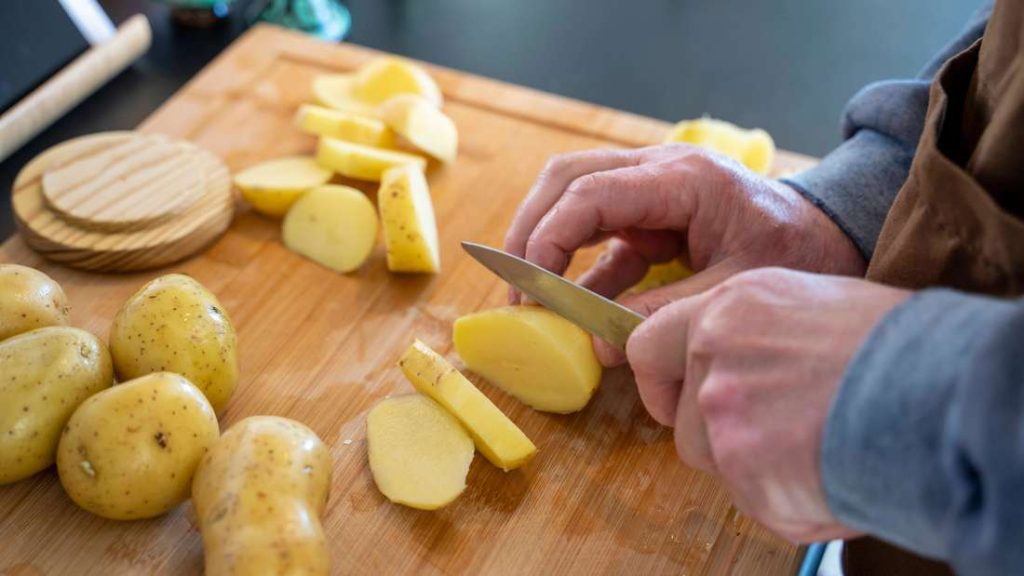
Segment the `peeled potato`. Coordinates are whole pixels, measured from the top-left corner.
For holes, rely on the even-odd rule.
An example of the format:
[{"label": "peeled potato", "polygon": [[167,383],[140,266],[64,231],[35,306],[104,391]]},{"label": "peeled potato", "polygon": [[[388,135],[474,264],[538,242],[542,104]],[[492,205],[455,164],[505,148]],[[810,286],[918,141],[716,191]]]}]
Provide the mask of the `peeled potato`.
[{"label": "peeled potato", "polygon": [[346,186],[324,185],[313,189],[304,194],[289,210],[283,222],[283,241],[289,249],[325,266],[342,273],[358,269],[370,255],[376,239],[378,223],[374,207],[362,192]]},{"label": "peeled potato", "polygon": [[325,74],[315,77],[312,83],[312,90],[315,100],[322,105],[340,111],[374,117],[376,113],[376,104],[366,102],[355,97],[352,93],[353,76],[349,74]]},{"label": "peeled potato", "polygon": [[330,137],[370,146],[389,148],[394,146],[394,134],[381,120],[371,117],[313,105],[302,105],[297,112],[295,119],[296,125],[303,131],[316,135]]},{"label": "peeled potato", "polygon": [[431,197],[422,170],[416,166],[407,165],[389,169],[384,173],[378,195],[378,202],[387,253],[387,262],[389,270],[396,272],[425,273],[438,273],[440,266],[438,236]]},{"label": "peeled potato", "polygon": [[445,359],[420,341],[416,340],[399,360],[399,365],[405,375],[417,390],[437,401],[456,417],[462,423],[473,438],[477,448],[490,462],[506,471],[521,466],[536,454],[536,447],[516,425],[477,388]]},{"label": "peeled potato", "polygon": [[704,147],[739,161],[755,172],[766,174],[771,168],[775,147],[771,136],[762,129],[746,130],[724,121],[707,118],[701,118],[694,120],[685,120],[677,123],[666,137],[665,142],[684,142]]},{"label": "peeled potato", "polygon": [[375,482],[383,495],[393,502],[422,510],[435,510],[455,500],[466,489],[466,478],[474,453],[473,441],[455,418],[430,398],[418,393],[383,400],[372,409],[367,417],[367,436],[369,463]]},{"label": "peeled potato", "polygon": [[526,404],[538,410],[559,413],[568,413],[580,410],[586,405],[600,382],[602,370],[593,350],[591,337],[580,328],[546,309],[534,306],[512,306],[489,310],[459,318],[454,325],[454,344],[459,355],[469,368]]},{"label": "peeled potato", "polygon": [[452,162],[456,158],[458,143],[458,133],[453,121],[428,100],[420,96],[409,94],[403,94],[387,100],[379,109],[380,116],[389,127],[404,138],[414,147],[443,162]]},{"label": "peeled potato", "polygon": [[633,293],[641,292],[652,289],[668,285],[693,275],[692,271],[678,260],[674,259],[664,263],[651,265],[643,278],[636,284],[630,288],[628,292]]},{"label": "peeled potato", "polygon": [[234,182],[244,197],[256,210],[269,216],[280,217],[284,215],[295,201],[305,192],[311,188],[325,184],[332,178],[332,172],[319,165],[313,158],[296,156],[275,159],[252,166],[235,175]]},{"label": "peeled potato", "polygon": [[384,171],[392,167],[410,164],[417,165],[422,169],[426,167],[426,162],[422,157],[397,151],[386,150],[328,137],[321,137],[317,152],[317,161],[323,166],[331,169],[344,176],[357,179],[373,181],[380,181]]},{"label": "peeled potato", "polygon": [[392,57],[383,57],[371,61],[358,70],[353,78],[352,92],[355,97],[373,104],[380,104],[399,94],[412,94],[421,96],[437,108],[441,105],[443,98],[437,85],[424,69],[409,61]]}]

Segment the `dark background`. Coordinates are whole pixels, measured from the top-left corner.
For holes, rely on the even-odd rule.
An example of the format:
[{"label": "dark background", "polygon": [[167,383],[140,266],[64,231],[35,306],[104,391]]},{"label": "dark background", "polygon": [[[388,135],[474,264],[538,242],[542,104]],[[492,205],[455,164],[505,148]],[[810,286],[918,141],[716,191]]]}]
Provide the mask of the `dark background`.
[{"label": "dark background", "polygon": [[[839,141],[838,117],[846,100],[861,86],[876,79],[912,76],[960,27],[981,0],[568,0],[349,0],[354,23],[349,41],[447,66],[670,121],[707,114],[771,132],[779,147],[821,156]],[[210,30],[181,29],[170,24],[166,6],[145,0],[100,0],[117,23],[137,12],[146,12],[154,29],[154,47],[139,62],[0,165],[0,239],[13,232],[8,193],[16,171],[35,154],[53,144],[84,133],[134,127],[245,28],[241,17]],[[11,65],[6,55],[0,66]]]}]

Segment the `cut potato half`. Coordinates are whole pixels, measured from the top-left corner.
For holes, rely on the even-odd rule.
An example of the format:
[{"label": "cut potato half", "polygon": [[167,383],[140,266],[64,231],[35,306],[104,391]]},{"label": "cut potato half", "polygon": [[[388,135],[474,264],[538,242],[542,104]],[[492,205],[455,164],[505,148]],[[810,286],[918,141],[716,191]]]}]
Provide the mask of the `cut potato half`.
[{"label": "cut potato half", "polygon": [[412,394],[385,399],[377,404],[369,413],[366,420],[369,463],[374,480],[381,493],[392,502],[423,510],[436,510],[454,501],[466,489],[466,479],[474,454],[474,443],[457,419],[431,399],[421,394]]},{"label": "cut potato half", "polygon": [[352,85],[352,92],[355,97],[372,104],[380,104],[399,94],[411,94],[421,96],[437,108],[442,105],[443,97],[436,83],[422,67],[410,61],[393,57],[381,57],[373,60],[359,69],[355,74]]},{"label": "cut potato half", "polygon": [[409,94],[403,94],[387,100],[379,109],[379,115],[390,128],[403,137],[415,148],[445,163],[455,161],[458,145],[458,133],[454,122],[439,109],[423,97]]},{"label": "cut potato half", "polygon": [[283,223],[283,241],[289,249],[338,272],[345,273],[359,268],[369,256],[375,244],[378,225],[376,213],[372,204],[361,191],[345,186],[335,185],[326,185],[311,189],[298,199],[288,212]]},{"label": "cut potato half", "polygon": [[578,411],[586,405],[600,382],[602,369],[592,348],[592,338],[585,331],[554,313],[538,306],[511,306],[484,311],[459,318],[454,324],[454,344],[459,355],[470,369],[529,406],[545,412],[566,413]]},{"label": "cut potato half", "polygon": [[378,203],[387,255],[387,267],[394,272],[421,273],[437,273],[440,269],[440,261],[437,229],[431,197],[426,180],[421,169],[413,164],[389,169],[383,175],[378,195]]},{"label": "cut potato half", "polygon": [[295,117],[295,123],[302,130],[311,134],[330,137],[365,145],[386,148],[394,147],[394,134],[381,120],[368,116],[351,113],[315,105],[303,105],[298,110]]},{"label": "cut potato half", "polygon": [[332,176],[332,172],[318,164],[314,158],[308,157],[296,156],[275,159],[252,166],[234,175],[234,183],[244,197],[256,210],[269,216],[280,217],[284,215],[299,196],[311,188],[327,183]]},{"label": "cut potato half", "polygon": [[396,151],[382,149],[328,137],[321,137],[317,151],[317,161],[323,166],[351,178],[379,182],[385,170],[398,166],[410,164],[418,166],[422,171],[426,166],[426,160],[419,156]]},{"label": "cut potato half", "polygon": [[747,130],[725,121],[705,117],[693,120],[685,120],[676,124],[665,138],[664,143],[683,142],[701,146],[741,162],[754,172],[766,174],[771,170],[775,149],[774,142],[768,133],[760,129]]},{"label": "cut potato half", "polygon": [[459,419],[473,438],[477,448],[490,462],[506,471],[519,467],[536,454],[536,447],[516,425],[475,386],[444,358],[417,339],[399,360],[399,367],[416,389],[434,399]]}]

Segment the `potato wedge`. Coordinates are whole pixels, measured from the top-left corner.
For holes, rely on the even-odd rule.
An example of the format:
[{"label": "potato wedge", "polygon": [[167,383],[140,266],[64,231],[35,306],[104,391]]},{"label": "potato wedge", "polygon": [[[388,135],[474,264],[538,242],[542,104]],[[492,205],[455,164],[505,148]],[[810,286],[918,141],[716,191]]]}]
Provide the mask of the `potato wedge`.
[{"label": "potato wedge", "polygon": [[759,129],[746,130],[725,121],[708,118],[700,118],[693,120],[685,120],[677,123],[665,138],[664,143],[683,142],[701,146],[741,162],[753,171],[765,175],[771,170],[775,149],[774,143],[769,133]]},{"label": "potato wedge", "polygon": [[333,270],[344,273],[357,269],[366,261],[373,249],[376,240],[378,224],[376,212],[372,204],[361,191],[345,186],[327,185],[312,189],[302,196],[291,208],[284,219],[282,233],[284,243],[291,250]]},{"label": "potato wedge", "polygon": [[387,253],[387,264],[390,271],[397,272],[420,273],[437,273],[440,269],[440,260],[437,228],[430,193],[422,170],[415,166],[407,165],[389,169],[384,173],[378,195],[378,203]]},{"label": "potato wedge", "polygon": [[365,102],[352,94],[353,75],[349,74],[324,74],[316,76],[313,80],[311,89],[316,101],[323,106],[339,111],[373,117],[377,114],[376,103]]},{"label": "potato wedge", "polygon": [[422,67],[410,61],[394,57],[382,57],[373,60],[360,68],[353,77],[352,94],[361,100],[373,104],[380,104],[399,94],[411,94],[421,96],[437,108],[441,106],[443,97],[436,83]]},{"label": "potato wedge", "polygon": [[6,339],[21,333],[47,326],[63,326],[69,323],[69,308],[68,301],[60,285],[44,273],[32,268],[15,264],[0,264],[0,340]]},{"label": "potato wedge", "polygon": [[490,462],[506,471],[519,467],[531,459],[536,452],[536,447],[520,429],[474,385],[444,358],[417,339],[402,356],[398,363],[405,376],[417,390],[438,402],[457,418],[471,435],[477,448]]},{"label": "potato wedge", "polygon": [[418,166],[424,170],[426,166],[426,160],[419,156],[402,152],[372,147],[323,136],[319,142],[317,153],[317,161],[323,166],[335,171],[344,176],[357,179],[379,182],[385,170],[393,167],[409,164]]},{"label": "potato wedge", "polygon": [[403,94],[394,97],[383,103],[379,110],[380,116],[387,125],[415,148],[443,162],[450,163],[456,158],[458,145],[458,133],[454,122],[432,103],[420,96],[409,94]]},{"label": "potato wedge", "polygon": [[433,400],[421,394],[411,394],[382,400],[370,411],[366,419],[369,465],[378,489],[392,502],[423,510],[436,510],[454,501],[466,489],[466,478],[474,453],[474,443],[458,420]]},{"label": "potato wedge", "polygon": [[384,148],[393,148],[395,143],[394,133],[385,125],[383,121],[369,116],[356,114],[314,105],[302,105],[297,112],[295,119],[296,125],[302,130],[311,134],[335,138],[369,146]]},{"label": "potato wedge", "polygon": [[600,382],[602,369],[593,350],[591,336],[580,328],[550,311],[536,306],[512,306],[493,309],[461,317],[454,322],[453,338],[457,353],[470,369],[529,406],[541,411],[560,413],[576,412],[586,405]]},{"label": "potato wedge", "polygon": [[310,189],[327,183],[333,175],[331,171],[321,166],[313,157],[293,156],[271,160],[252,166],[234,175],[234,183],[239,189],[246,200],[258,211],[271,217],[282,217],[302,194]]}]

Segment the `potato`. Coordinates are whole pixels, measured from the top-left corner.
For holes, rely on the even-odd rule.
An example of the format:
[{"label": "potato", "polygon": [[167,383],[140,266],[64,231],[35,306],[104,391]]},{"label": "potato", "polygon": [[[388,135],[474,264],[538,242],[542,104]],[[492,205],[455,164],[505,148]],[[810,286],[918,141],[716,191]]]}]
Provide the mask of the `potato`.
[{"label": "potato", "polygon": [[417,390],[437,401],[457,418],[471,435],[477,448],[490,462],[506,471],[519,467],[532,458],[537,448],[516,425],[478,389],[445,359],[420,341],[416,340],[399,360],[399,365],[405,375]]},{"label": "potato", "polygon": [[208,576],[261,574],[328,575],[329,555],[320,521],[329,495],[331,468],[330,456],[326,447],[313,431],[299,423],[285,418],[270,416],[254,416],[239,421],[226,431],[201,461],[192,484],[193,503],[199,522],[205,550],[205,572]]},{"label": "potato", "polygon": [[637,293],[671,284],[693,275],[692,271],[678,260],[674,259],[664,263],[651,265],[644,277],[627,291],[629,293]]},{"label": "potato", "polygon": [[319,142],[317,153],[317,160],[321,165],[347,177],[371,181],[380,181],[383,172],[392,167],[409,164],[417,165],[423,170],[426,166],[426,162],[422,157],[397,151],[381,149],[327,137],[322,137]]},{"label": "potato", "polygon": [[239,378],[236,333],[223,307],[214,295],[193,278],[179,274],[170,274],[153,279],[126,301],[113,321],[109,341],[115,372],[119,380],[128,380],[155,372],[170,371],[183,375],[201,390],[218,414],[224,410],[236,387]]},{"label": "potato", "polygon": [[365,102],[352,94],[353,75],[349,74],[325,74],[316,76],[313,80],[311,88],[315,99],[319,104],[335,110],[372,117],[376,114],[376,104]]},{"label": "potato", "polygon": [[437,273],[440,269],[440,260],[437,229],[431,197],[422,170],[415,166],[400,166],[388,170],[384,173],[377,197],[387,254],[387,264],[390,271],[397,272],[422,273]]},{"label": "potato", "polygon": [[706,117],[694,120],[685,120],[677,123],[666,137],[664,143],[685,142],[704,147],[729,157],[742,163],[754,172],[766,174],[771,170],[775,148],[773,140],[768,133],[761,129],[745,130],[727,122]]},{"label": "potato", "polygon": [[388,127],[403,137],[415,148],[437,159],[447,163],[453,162],[457,154],[458,134],[454,122],[439,109],[423,97],[410,94],[403,94],[387,100],[379,109],[379,114]]},{"label": "potato", "polygon": [[0,484],[10,483],[30,476],[53,465],[61,432],[77,406],[93,394],[111,386],[113,379],[111,360],[105,345],[90,333],[70,327],[46,327],[27,332],[0,342]]},{"label": "potato", "polygon": [[269,216],[282,217],[294,202],[307,190],[327,183],[333,175],[331,171],[322,167],[311,157],[294,156],[275,159],[252,166],[235,175],[234,182],[246,200],[258,211]]},{"label": "potato", "polygon": [[384,399],[370,411],[366,420],[369,465],[378,489],[392,502],[423,510],[436,510],[454,501],[466,489],[466,479],[474,453],[474,443],[457,419],[431,399],[419,393]]},{"label": "potato", "polygon": [[57,283],[44,273],[29,267],[13,264],[0,264],[0,340],[41,327],[50,326],[63,326],[68,324],[70,310],[67,299],[61,287]]},{"label": "potato", "polygon": [[513,306],[489,310],[459,318],[454,324],[454,343],[458,354],[470,369],[529,406],[541,411],[567,413],[578,411],[586,405],[600,382],[602,370],[593,350],[591,336],[577,326],[546,309],[534,306]]},{"label": "potato", "polygon": [[70,418],[59,443],[57,454],[57,467],[63,487],[74,502],[87,511],[109,519],[126,520],[154,517],[169,511],[189,497],[192,477],[201,459],[218,438],[219,430],[214,410],[200,390],[180,374],[160,372],[125,382],[94,395],[83,402]]},{"label": "potato", "polygon": [[365,145],[391,149],[395,144],[393,132],[379,119],[364,115],[355,114],[313,105],[302,105],[297,112],[295,120],[297,126],[302,130],[311,134],[330,137]]},{"label": "potato", "polygon": [[373,249],[376,240],[378,223],[376,213],[372,204],[363,193],[350,187],[334,185],[328,185],[312,189],[298,200],[285,217],[283,225],[283,241],[289,249],[333,270],[344,273],[357,269],[366,261]]},{"label": "potato", "polygon": [[440,107],[443,101],[442,95],[436,83],[423,68],[412,62],[394,57],[382,57],[370,61],[356,72],[352,85],[352,94],[361,100],[373,104],[380,104],[399,94],[410,94],[422,97],[436,107]]}]

